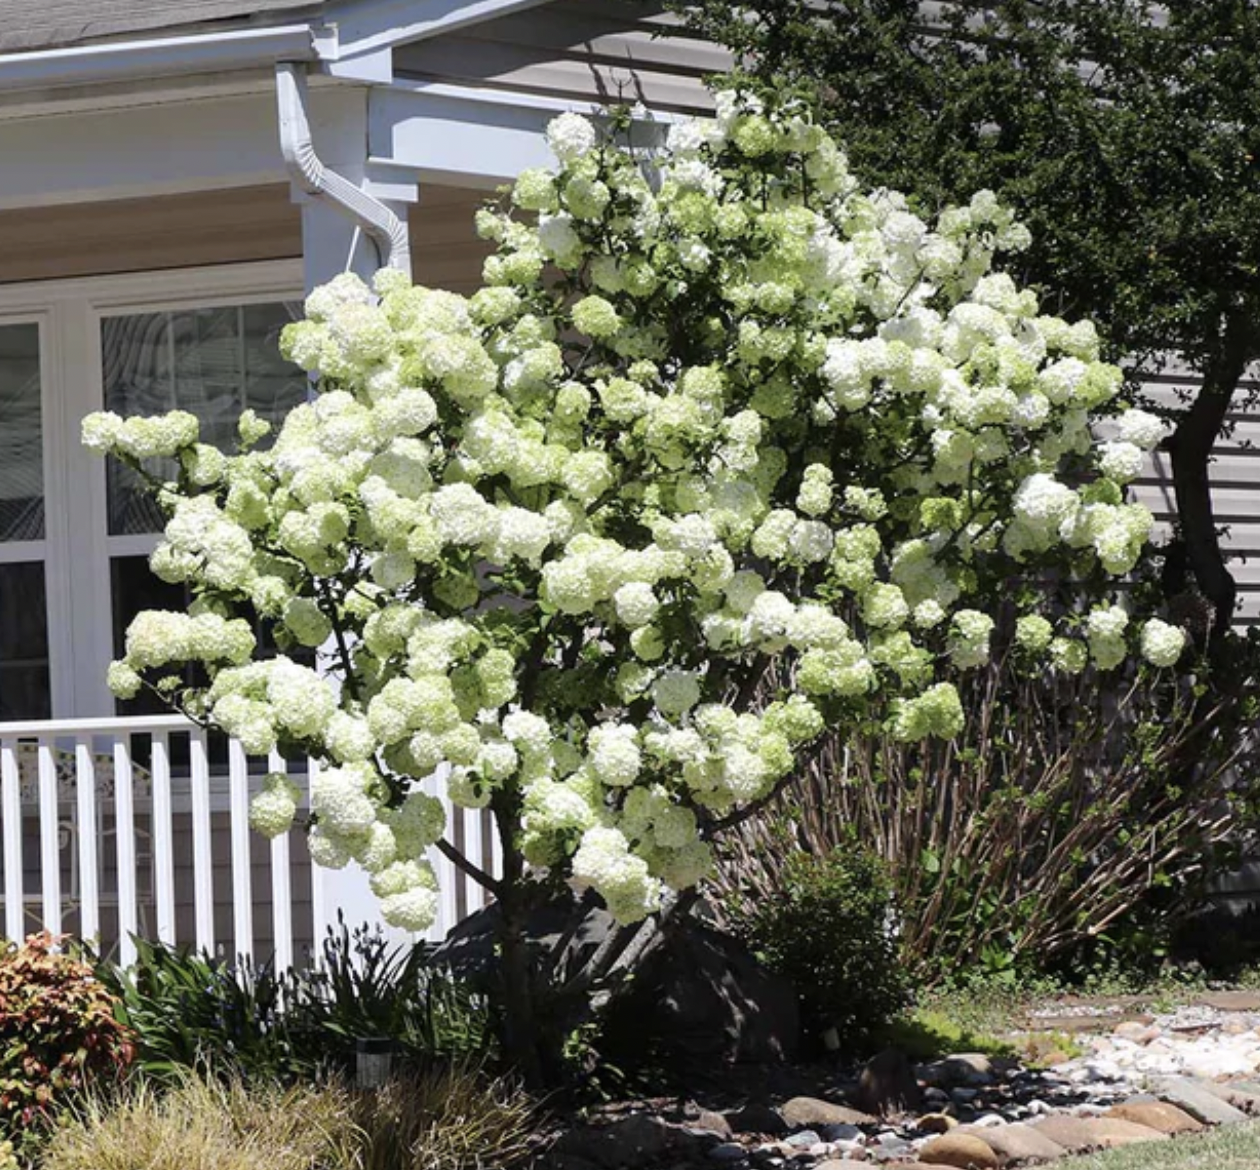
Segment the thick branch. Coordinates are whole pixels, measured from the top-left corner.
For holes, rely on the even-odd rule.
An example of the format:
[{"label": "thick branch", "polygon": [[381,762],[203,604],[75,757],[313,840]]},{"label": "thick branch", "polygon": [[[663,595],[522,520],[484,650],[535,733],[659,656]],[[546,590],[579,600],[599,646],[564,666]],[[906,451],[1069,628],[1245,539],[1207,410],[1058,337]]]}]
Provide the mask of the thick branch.
[{"label": "thick branch", "polygon": [[1187,564],[1200,590],[1214,607],[1212,634],[1214,639],[1223,635],[1232,622],[1237,585],[1224,560],[1214,514],[1208,462],[1222,428],[1235,391],[1252,355],[1251,328],[1240,316],[1234,316],[1226,325],[1222,351],[1206,372],[1203,384],[1190,409],[1184,414],[1166,445],[1171,457],[1175,494]]}]

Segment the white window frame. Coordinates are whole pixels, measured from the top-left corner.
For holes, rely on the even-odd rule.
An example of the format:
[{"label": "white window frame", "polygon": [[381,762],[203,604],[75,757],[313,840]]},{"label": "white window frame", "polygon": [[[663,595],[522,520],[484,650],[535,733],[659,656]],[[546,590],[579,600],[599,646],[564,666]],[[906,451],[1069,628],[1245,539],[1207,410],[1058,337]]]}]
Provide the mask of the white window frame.
[{"label": "white window frame", "polygon": [[108,535],[105,460],[83,448],[78,437],[84,416],[103,407],[100,331],[102,318],[123,314],[170,311],[302,299],[304,284],[300,259],[0,285],[0,324],[40,323],[41,417],[44,469],[45,533],[44,541],[0,543],[0,562],[40,559],[45,564],[52,713],[54,719],[112,716],[116,707],[105,683],[105,672],[113,656],[110,557],[148,554],[157,543],[158,535],[112,536]]}]

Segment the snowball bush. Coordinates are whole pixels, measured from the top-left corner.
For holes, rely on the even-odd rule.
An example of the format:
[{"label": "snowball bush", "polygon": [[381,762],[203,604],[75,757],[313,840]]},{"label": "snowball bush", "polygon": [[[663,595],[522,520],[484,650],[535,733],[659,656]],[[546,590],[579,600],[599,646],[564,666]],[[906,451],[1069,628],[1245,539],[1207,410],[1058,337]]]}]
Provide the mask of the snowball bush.
[{"label": "snowball bush", "polygon": [[[956,735],[965,717],[952,679],[1010,645],[1038,670],[1112,669],[1137,651],[1159,668],[1176,663],[1186,638],[1174,625],[1130,617],[1112,583],[1135,567],[1153,521],[1123,490],[1163,431],[1158,418],[1119,406],[1121,371],[1099,360],[1095,328],[1040,313],[1036,296],[990,266],[995,252],[1023,247],[1027,232],[987,192],[926,222],[897,193],[860,191],[835,143],[801,111],[721,94],[716,119],[672,125],[664,149],[634,151],[578,115],[563,115],[547,134],[559,169],[524,173],[500,209],[479,212],[477,228],[498,246],[473,297],[413,286],[400,271],[381,271],[372,288],[348,274],[313,292],[283,351],[318,380],[318,395],[289,414],[270,449],[257,449],[266,425],[245,413],[238,452],[225,458],[200,442],[192,416],[87,419],[84,442],[131,464],[174,456],[181,478],[156,489],[170,519],[152,570],[198,594],[191,612],[140,614],[109,680],[123,697],[148,684],[257,752],[300,749],[325,762],[312,794],[311,850],[321,865],[364,865],[390,922],[421,930],[438,902],[424,854],[444,833],[442,809],[417,782],[444,765],[456,804],[494,809],[509,855],[601,894],[619,919],[633,922],[709,871],[711,838],[729,815],[772,792],[828,730],[881,710],[898,740]],[[257,799],[254,821],[266,833],[284,832],[296,816],[296,794],[275,776]],[[320,647],[321,670],[259,654],[249,614],[272,621],[282,647]],[[1105,583],[1092,609],[1062,603],[1074,580]],[[190,660],[205,664],[209,685],[186,688],[179,671]]]}]

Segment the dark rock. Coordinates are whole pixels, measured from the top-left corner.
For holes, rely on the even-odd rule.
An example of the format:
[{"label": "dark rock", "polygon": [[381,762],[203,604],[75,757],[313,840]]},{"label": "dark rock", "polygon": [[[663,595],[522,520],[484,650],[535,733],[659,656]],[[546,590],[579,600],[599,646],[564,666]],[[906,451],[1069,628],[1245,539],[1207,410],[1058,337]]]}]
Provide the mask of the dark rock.
[{"label": "dark rock", "polygon": [[779,1111],[760,1103],[749,1103],[738,1110],[724,1115],[732,1130],[737,1133],[758,1134],[777,1136],[787,1133],[790,1127]]},{"label": "dark rock", "polygon": [[557,1141],[551,1153],[553,1157],[582,1159],[606,1170],[616,1170],[648,1164],[665,1154],[682,1136],[659,1117],[643,1113],[630,1115],[603,1127],[588,1126],[568,1131]]},{"label": "dark rock", "polygon": [[864,1110],[882,1117],[920,1110],[922,1103],[922,1093],[911,1064],[904,1052],[891,1047],[879,1054],[866,1064],[860,1078],[858,1090],[858,1104]]},{"label": "dark rock", "polygon": [[616,998],[604,1022],[604,1046],[612,1063],[630,1065],[647,1060],[681,1077],[714,1077],[725,1066],[742,1063],[771,1064],[792,1061],[798,1052],[799,1012],[796,994],[787,981],[766,971],[740,941],[691,919],[671,925],[649,945],[627,990]]},{"label": "dark rock", "polygon": [[713,1147],[708,1152],[708,1158],[716,1163],[726,1165],[738,1164],[746,1160],[749,1152],[742,1146],[736,1143],[726,1142]]}]

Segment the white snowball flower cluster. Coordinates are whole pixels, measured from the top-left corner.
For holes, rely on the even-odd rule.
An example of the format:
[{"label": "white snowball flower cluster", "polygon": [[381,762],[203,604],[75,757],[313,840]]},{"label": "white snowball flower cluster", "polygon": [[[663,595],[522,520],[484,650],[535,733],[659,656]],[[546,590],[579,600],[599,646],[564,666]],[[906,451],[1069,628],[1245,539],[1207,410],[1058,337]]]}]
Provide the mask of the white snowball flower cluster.
[{"label": "white snowball flower cluster", "polygon": [[[1027,670],[1113,669],[1139,652],[1155,667],[1175,664],[1185,645],[1180,629],[1120,609],[1114,584],[1140,561],[1153,521],[1124,491],[1164,432],[1158,417],[1119,406],[1120,371],[1100,360],[1096,330],[1042,313],[1035,295],[992,267],[996,250],[1025,246],[1028,234],[988,191],[928,222],[894,192],[862,192],[835,143],[800,110],[725,92],[713,121],[677,121],[651,159],[575,113],[557,117],[546,133],[558,167],[527,171],[476,227],[495,248],[473,297],[414,286],[402,272],[382,271],[372,287],[348,274],[313,292],[283,340],[285,354],[319,380],[315,399],[290,412],[269,450],[254,450],[266,427],[247,414],[235,453],[203,445],[192,416],[86,419],[85,443],[134,465],[170,457],[176,478],[159,496],[170,518],[152,568],[198,595],[193,612],[140,614],[109,682],[121,697],[148,685],[240,739],[249,753],[306,752],[319,763],[310,793],[310,851],[320,865],[362,865],[390,922],[421,930],[436,912],[437,890],[426,856],[446,829],[441,807],[419,784],[439,768],[456,805],[493,811],[508,855],[599,893],[622,922],[638,919],[708,872],[711,840],[729,816],[772,793],[831,730],[876,717],[901,741],[957,735],[966,720],[955,681],[1013,645]],[[270,778],[254,804],[260,831],[285,832],[301,802],[284,777]],[[281,653],[259,654],[251,617],[264,617]],[[1086,582],[1087,618],[1060,599]],[[187,685],[186,663],[202,664],[207,685]]]}]

